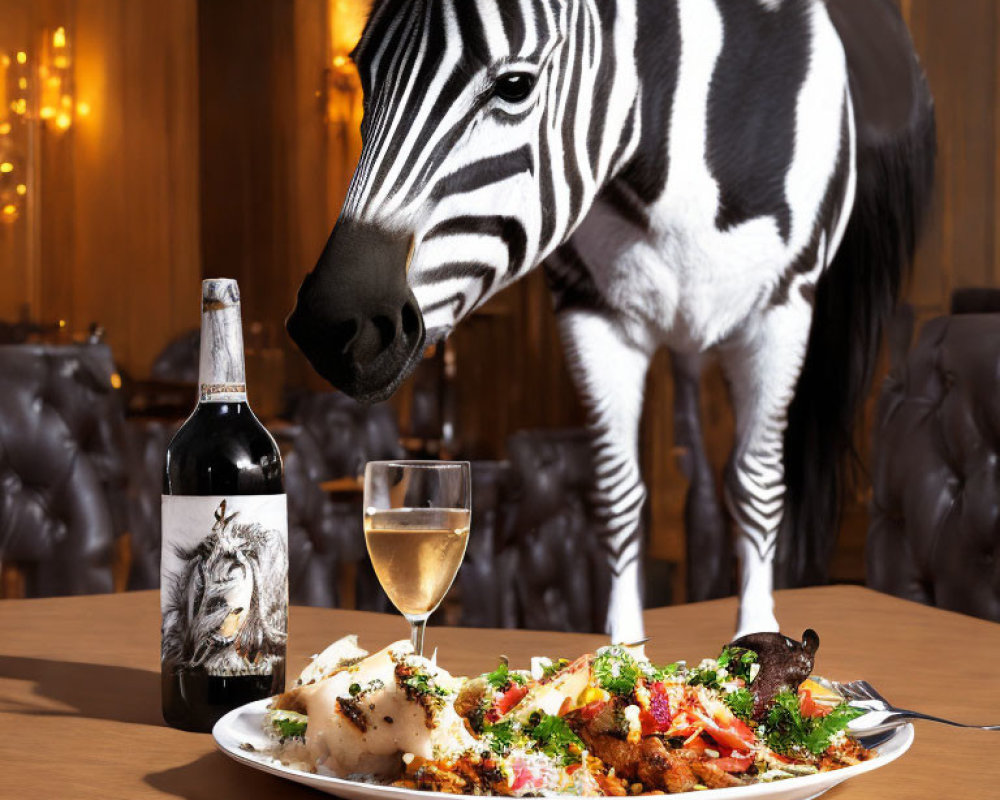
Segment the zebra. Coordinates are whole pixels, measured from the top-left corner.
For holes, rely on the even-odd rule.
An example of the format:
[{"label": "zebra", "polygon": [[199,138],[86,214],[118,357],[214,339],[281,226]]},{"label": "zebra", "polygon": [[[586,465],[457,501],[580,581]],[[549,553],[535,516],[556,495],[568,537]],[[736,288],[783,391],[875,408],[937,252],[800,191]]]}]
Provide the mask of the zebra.
[{"label": "zebra", "polygon": [[904,22],[891,0],[376,0],[354,56],[363,89],[362,151],[338,221],[314,269],[304,278],[286,329],[317,371],[340,389],[365,403],[389,397],[418,362],[425,346],[442,340],[470,311],[538,265],[544,265],[572,378],[586,406],[593,443],[596,502],[612,583],[606,628],[616,642],[636,641],[643,636],[640,584],[641,518],[647,493],[640,473],[638,431],[645,379],[653,353],[663,345],[683,357],[714,349],[730,386],[737,430],[722,492],[733,523],[740,569],[737,632],[778,631],[772,595],[776,549],[780,541],[793,582],[823,574],[829,555],[854,419],[870,382],[880,338],[907,271],[932,179],[935,145],[933,100]]}]

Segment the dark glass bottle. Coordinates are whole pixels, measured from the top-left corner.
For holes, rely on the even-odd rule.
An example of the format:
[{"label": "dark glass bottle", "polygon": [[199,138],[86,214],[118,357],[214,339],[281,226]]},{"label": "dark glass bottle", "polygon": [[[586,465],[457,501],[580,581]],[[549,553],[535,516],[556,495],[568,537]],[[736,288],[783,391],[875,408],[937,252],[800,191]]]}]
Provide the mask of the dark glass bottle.
[{"label": "dark glass bottle", "polygon": [[284,691],[287,614],[287,519],[280,454],[274,441],[247,404],[238,286],[231,280],[203,281],[200,398],[195,410],[173,438],[167,450],[162,503],[161,608],[163,615],[161,665],[163,716],[167,724],[187,730],[207,731],[230,709]]}]

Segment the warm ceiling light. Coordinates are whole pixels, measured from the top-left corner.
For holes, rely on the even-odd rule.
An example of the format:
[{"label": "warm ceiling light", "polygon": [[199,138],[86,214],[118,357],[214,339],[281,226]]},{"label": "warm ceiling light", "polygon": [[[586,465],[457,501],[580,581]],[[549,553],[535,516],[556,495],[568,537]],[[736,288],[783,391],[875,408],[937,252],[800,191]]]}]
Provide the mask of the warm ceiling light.
[{"label": "warm ceiling light", "polygon": [[16,59],[18,64],[25,64],[27,61],[27,55],[25,51],[18,51],[16,55]]},{"label": "warm ceiling light", "polygon": [[66,45],[66,35],[64,27],[60,26],[53,34],[53,46],[56,48],[64,48]]},{"label": "warm ceiling light", "polygon": [[0,123],[0,135],[4,136],[8,135],[11,131],[11,126],[9,122]]},{"label": "warm ceiling light", "polygon": [[12,172],[14,168],[12,162],[2,162],[0,165],[0,173],[8,173]]},{"label": "warm ceiling light", "polygon": [[82,101],[77,104],[77,114],[80,116],[87,116],[91,113],[91,108],[90,104],[84,101]]},{"label": "warm ceiling light", "polygon": [[55,123],[58,128],[62,130],[67,130],[71,126],[72,122],[71,116],[65,113],[60,113],[56,118]]},{"label": "warm ceiling light", "polygon": [[17,207],[12,204],[8,204],[3,207],[2,212],[4,216],[11,217],[16,216],[17,212]]},{"label": "warm ceiling light", "polygon": [[21,196],[26,195],[27,191],[27,186],[24,184],[18,184],[16,187],[16,193]]}]

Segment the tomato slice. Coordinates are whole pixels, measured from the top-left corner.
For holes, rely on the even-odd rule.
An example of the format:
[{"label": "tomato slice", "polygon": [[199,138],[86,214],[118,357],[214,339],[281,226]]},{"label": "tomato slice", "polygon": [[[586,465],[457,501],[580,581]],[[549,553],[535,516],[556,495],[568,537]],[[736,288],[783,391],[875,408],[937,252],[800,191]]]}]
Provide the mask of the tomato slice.
[{"label": "tomato slice", "polygon": [[512,708],[520,702],[528,692],[527,688],[515,684],[503,694],[496,704],[496,710],[501,716],[506,714]]},{"label": "tomato slice", "polygon": [[755,742],[755,737],[753,732],[745,723],[734,717],[727,725],[721,726],[713,722],[706,724],[705,733],[718,743],[734,750],[744,750]]}]

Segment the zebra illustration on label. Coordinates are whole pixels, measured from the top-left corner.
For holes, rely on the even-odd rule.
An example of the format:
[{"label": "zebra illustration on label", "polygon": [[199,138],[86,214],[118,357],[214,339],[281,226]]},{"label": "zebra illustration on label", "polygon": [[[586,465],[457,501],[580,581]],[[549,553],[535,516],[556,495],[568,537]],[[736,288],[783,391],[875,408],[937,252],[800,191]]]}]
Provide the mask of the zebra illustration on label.
[{"label": "zebra illustration on label", "polygon": [[[287,548],[284,532],[256,521],[240,521],[241,512],[227,510],[227,499],[222,499],[214,510],[214,524],[208,526],[207,513],[204,538],[192,544],[166,542],[167,523],[164,527],[164,552],[170,547],[180,566],[172,571],[164,570],[163,602],[162,661],[179,671],[202,670],[211,675],[245,675],[270,673],[275,660],[283,658],[287,624]],[[215,498],[182,498],[189,501],[207,500],[215,504]],[[276,496],[283,510],[285,496]]]}]

